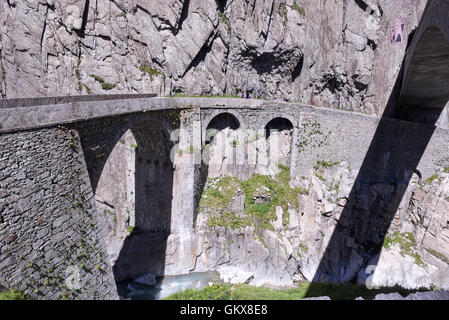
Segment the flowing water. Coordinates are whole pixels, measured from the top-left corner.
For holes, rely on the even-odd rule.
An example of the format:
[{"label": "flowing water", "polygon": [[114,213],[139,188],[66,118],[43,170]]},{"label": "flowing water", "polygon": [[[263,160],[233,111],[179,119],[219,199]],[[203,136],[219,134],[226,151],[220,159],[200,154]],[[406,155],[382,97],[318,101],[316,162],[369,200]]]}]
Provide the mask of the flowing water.
[{"label": "flowing water", "polygon": [[136,283],[132,281],[124,281],[117,284],[119,295],[122,299],[141,300],[158,300],[178,292],[188,289],[201,289],[208,286],[211,283],[220,283],[221,281],[217,273],[210,271],[208,272],[201,272],[184,275],[168,276],[157,278],[155,286],[150,286]]}]

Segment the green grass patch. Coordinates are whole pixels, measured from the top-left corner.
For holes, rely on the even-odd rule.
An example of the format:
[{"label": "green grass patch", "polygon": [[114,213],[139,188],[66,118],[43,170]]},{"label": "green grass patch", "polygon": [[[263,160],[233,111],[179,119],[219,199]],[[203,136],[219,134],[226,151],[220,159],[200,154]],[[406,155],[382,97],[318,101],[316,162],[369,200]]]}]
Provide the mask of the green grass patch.
[{"label": "green grass patch", "polygon": [[216,284],[211,286],[210,286],[200,290],[188,289],[182,292],[176,293],[170,296],[163,299],[164,300],[232,300],[231,288],[233,288],[229,285],[221,284]]},{"label": "green grass patch", "polygon": [[414,257],[417,265],[423,266],[425,263],[419,255],[414,249],[416,245],[415,239],[412,233],[400,233],[398,230],[391,235],[387,235],[384,239],[383,243],[383,247],[388,249],[395,244],[398,244],[400,248],[400,255],[408,255]]},{"label": "green grass patch", "polygon": [[[290,168],[286,166],[279,166],[281,171],[274,179],[269,176],[263,175],[254,175],[246,181],[241,181],[234,177],[225,177],[209,179],[203,192],[200,202],[201,207],[223,210],[227,208],[239,189],[243,191],[245,198],[245,212],[249,219],[243,219],[245,225],[253,225],[268,230],[274,230],[271,222],[277,219],[276,212],[276,207],[280,206],[283,210],[282,222],[285,227],[289,221],[289,215],[288,210],[289,206],[293,207],[297,209],[299,207],[298,194],[307,194],[307,190],[300,188],[292,188],[289,186],[290,176]],[[219,217],[215,215],[210,218],[209,226],[230,226],[234,220],[234,224],[239,226],[240,221],[229,218],[234,213],[227,211],[228,217]],[[267,202],[261,203],[255,201],[254,197],[263,194],[267,196]]]},{"label": "green grass patch", "polygon": [[[101,83],[102,89],[106,90],[110,90],[116,87],[116,85],[110,83],[106,83],[104,79],[102,77],[92,74],[90,74],[90,77],[92,77],[97,81]],[[86,88],[87,91],[87,86],[85,86]]]},{"label": "green grass patch", "polygon": [[107,90],[111,90],[117,86],[114,84],[103,82],[101,83],[102,89],[109,91]]},{"label": "green grass patch", "polygon": [[0,300],[26,300],[30,299],[29,295],[26,293],[12,288],[7,291],[0,292]]},{"label": "green grass patch", "polygon": [[[254,175],[247,181],[241,182],[242,188],[245,195],[245,213],[254,218],[255,225],[264,229],[273,230],[273,227],[270,222],[276,220],[275,208],[280,198],[278,191],[278,183],[268,176],[260,175]],[[257,191],[265,187],[269,189],[266,193],[270,195],[272,201],[265,203],[254,203],[254,195],[259,192]]]},{"label": "green grass patch", "polygon": [[200,201],[201,206],[219,209],[225,209],[230,203],[232,199],[239,187],[240,183],[238,179],[234,177],[227,176],[227,177],[208,179],[208,182],[205,187]]},{"label": "green grass patch", "polygon": [[94,78],[95,80],[101,83],[105,82],[103,81],[105,80],[101,77],[93,74],[90,74],[90,77]]},{"label": "green grass patch", "polygon": [[150,67],[146,65],[141,65],[139,68],[139,69],[144,75],[147,74],[150,78],[151,82],[153,79],[153,77],[158,76],[166,77],[165,76],[165,74],[158,70]]},{"label": "green grass patch", "polygon": [[305,16],[305,12],[304,8],[300,7],[296,2],[297,1],[294,1],[292,7],[293,10],[297,11],[300,15]]},{"label": "green grass patch", "polygon": [[317,161],[317,163],[314,167],[315,170],[319,170],[321,168],[328,168],[332,167],[341,163],[341,162],[338,161],[334,162],[321,161]]},{"label": "green grass patch", "polygon": [[91,95],[93,93],[91,89],[85,84],[83,83],[82,85],[84,86],[88,95]]},{"label": "green grass patch", "polygon": [[287,211],[283,211],[282,222],[282,223],[284,227],[288,226],[290,217],[290,213]]},{"label": "green grass patch", "polygon": [[316,172],[314,172],[314,175],[320,180],[324,182],[327,180],[322,176]]},{"label": "green grass patch", "polygon": [[340,185],[340,181],[338,181],[338,182],[331,186],[330,190],[328,191],[336,191],[338,193]]},{"label": "green grass patch", "polygon": [[180,155],[180,156],[184,154],[193,154],[195,152],[195,148],[193,146],[189,146],[189,147],[183,150],[184,149],[179,149],[178,151],[178,155]]},{"label": "green grass patch", "polygon": [[227,213],[219,215],[220,216],[211,216],[208,220],[207,222],[209,227],[224,227],[233,229],[237,229],[251,225],[251,220],[248,218],[244,218],[238,217],[232,213],[228,212]]},{"label": "green grass patch", "polygon": [[299,250],[297,254],[300,259],[303,255],[303,254],[308,252],[308,248],[305,244],[301,243],[299,245]]},{"label": "green grass patch", "polygon": [[269,250],[271,256],[271,251],[264,240],[262,236],[262,235],[257,232],[255,232],[254,235],[262,244],[264,247],[265,248]]},{"label": "green grass patch", "polygon": [[424,183],[427,184],[431,185],[432,184],[434,180],[438,179],[438,175],[436,174],[433,175],[425,180]]},{"label": "green grass patch", "polygon": [[287,5],[285,3],[281,3],[279,7],[279,9],[278,13],[284,20],[283,25],[285,26],[288,19],[288,12]]},{"label": "green grass patch", "polygon": [[226,25],[228,29],[229,32],[231,32],[231,24],[225,13],[221,12],[218,12],[218,14],[219,16]]},{"label": "green grass patch", "polygon": [[362,285],[347,283],[342,284],[334,283],[317,283],[303,282],[296,288],[278,290],[261,287],[256,287],[244,284],[233,285],[227,284],[216,284],[200,290],[189,289],[183,292],[177,293],[163,299],[166,300],[300,300],[304,298],[311,297],[329,296],[333,300],[353,300],[358,297],[363,297],[364,299],[371,300],[378,294],[383,293],[392,293],[396,292],[404,296],[419,291],[428,291],[428,289],[409,290],[399,287],[394,287],[375,289],[371,290]]}]

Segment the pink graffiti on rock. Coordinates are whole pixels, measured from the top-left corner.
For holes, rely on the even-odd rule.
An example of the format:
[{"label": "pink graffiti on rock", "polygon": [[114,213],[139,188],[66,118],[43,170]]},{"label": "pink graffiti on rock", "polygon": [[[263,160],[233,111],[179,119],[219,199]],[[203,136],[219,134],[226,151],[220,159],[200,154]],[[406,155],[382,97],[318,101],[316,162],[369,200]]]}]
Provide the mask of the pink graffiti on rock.
[{"label": "pink graffiti on rock", "polygon": [[405,23],[404,19],[400,18],[398,19],[396,19],[395,23],[391,26],[390,31],[390,39],[392,43],[396,42],[400,42],[403,40],[404,36],[404,31]]}]

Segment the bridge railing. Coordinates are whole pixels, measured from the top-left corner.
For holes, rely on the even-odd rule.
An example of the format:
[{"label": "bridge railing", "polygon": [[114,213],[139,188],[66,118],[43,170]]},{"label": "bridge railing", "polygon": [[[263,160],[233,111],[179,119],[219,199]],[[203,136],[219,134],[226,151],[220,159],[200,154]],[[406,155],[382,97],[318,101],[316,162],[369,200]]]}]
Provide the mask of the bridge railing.
[{"label": "bridge railing", "polygon": [[30,98],[20,98],[4,99],[0,99],[0,108],[15,108],[35,106],[46,105],[64,104],[74,102],[84,102],[101,101],[114,100],[129,99],[150,98],[157,97],[157,94],[109,94],[107,95],[87,95],[65,96],[44,97]]}]

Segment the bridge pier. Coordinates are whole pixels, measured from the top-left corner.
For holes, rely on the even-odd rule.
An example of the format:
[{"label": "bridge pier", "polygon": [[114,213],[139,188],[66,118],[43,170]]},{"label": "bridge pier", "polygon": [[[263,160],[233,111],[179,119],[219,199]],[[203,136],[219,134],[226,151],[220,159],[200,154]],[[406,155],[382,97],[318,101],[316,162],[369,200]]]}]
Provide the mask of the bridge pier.
[{"label": "bridge pier", "polygon": [[202,164],[201,163],[201,121],[199,108],[182,111],[179,131],[175,131],[171,139],[179,141],[172,152],[171,156],[174,163],[173,194],[171,217],[171,230],[170,235],[167,241],[165,275],[188,274],[194,267],[197,247],[194,232],[194,225],[196,208],[197,188],[202,178],[201,173]]}]

